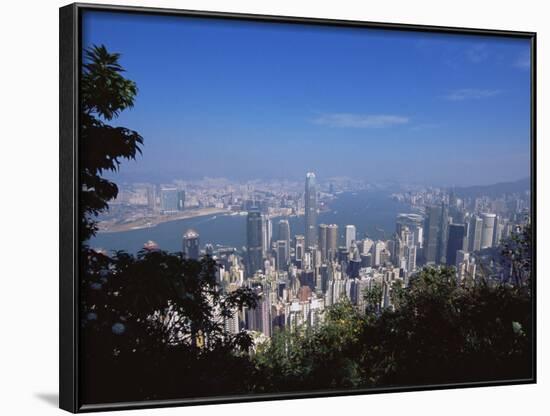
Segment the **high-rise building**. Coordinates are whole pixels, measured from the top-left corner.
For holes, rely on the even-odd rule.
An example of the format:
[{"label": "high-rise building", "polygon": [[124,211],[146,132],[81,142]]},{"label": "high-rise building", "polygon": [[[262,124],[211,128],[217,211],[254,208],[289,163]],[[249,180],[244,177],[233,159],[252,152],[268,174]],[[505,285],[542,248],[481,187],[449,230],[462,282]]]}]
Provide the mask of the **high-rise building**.
[{"label": "high-rise building", "polygon": [[197,260],[200,254],[200,248],[199,233],[192,229],[188,229],[183,235],[183,252],[184,258],[188,259]]},{"label": "high-rise building", "polygon": [[323,262],[326,261],[327,255],[327,240],[328,228],[326,224],[321,224],[319,225],[318,234],[318,245],[321,252],[321,258]]},{"label": "high-rise building", "polygon": [[286,219],[281,219],[278,224],[278,240],[282,240],[287,241],[287,247],[289,250],[290,246],[290,237],[291,235],[289,221]]},{"label": "high-rise building", "polygon": [[405,226],[407,226],[414,236],[414,244],[419,248],[423,248],[423,225],[422,216],[418,214],[410,213],[401,213],[397,215],[396,222],[396,231],[399,236],[401,233],[401,229]]},{"label": "high-rise building", "polygon": [[147,202],[148,208],[152,211],[156,211],[157,207],[156,196],[156,187],[153,185],[148,185],[147,188]]},{"label": "high-rise building", "polygon": [[424,229],[424,256],[426,264],[434,264],[445,263],[447,249],[448,227],[448,208],[443,202],[441,205],[429,206],[426,209],[426,219]]},{"label": "high-rise building", "polygon": [[173,187],[162,187],[160,191],[160,208],[162,213],[167,214],[174,213],[178,211],[178,192],[177,188]]},{"label": "high-rise building", "polygon": [[446,259],[446,264],[449,266],[455,266],[457,259],[457,252],[460,250],[465,250],[464,244],[464,240],[466,229],[464,224],[450,224],[449,227],[448,239]]},{"label": "high-rise building", "polygon": [[501,217],[497,215],[495,219],[494,230],[493,242],[493,246],[497,247],[500,243],[503,233],[504,225]]},{"label": "high-rise building", "polygon": [[185,207],[185,191],[183,190],[178,190],[177,195],[177,207],[178,211],[183,211]]},{"label": "high-rise building", "polygon": [[424,255],[426,264],[436,264],[438,261],[438,247],[440,231],[441,213],[442,211],[440,206],[428,206],[426,209],[426,220],[424,228],[425,231],[424,236]]},{"label": "high-rise building", "polygon": [[262,215],[262,251],[264,256],[269,251],[271,247],[272,237],[272,222],[270,218],[266,215]]},{"label": "high-rise building", "polygon": [[356,227],[353,225],[346,225],[345,230],[345,240],[347,249],[349,250],[352,244],[352,242],[356,241]]},{"label": "high-rise building", "polygon": [[316,177],[313,172],[309,172],[306,174],[305,193],[305,242],[306,248],[312,247],[317,244],[317,188]]},{"label": "high-rise building", "polygon": [[305,250],[305,239],[303,235],[295,235],[294,240],[295,260],[298,262],[302,262]]},{"label": "high-rise building", "polygon": [[474,215],[470,220],[469,235],[469,251],[473,252],[474,251],[479,251],[481,247],[481,240],[483,220],[479,217]]},{"label": "high-rise building", "polygon": [[248,212],[247,219],[247,276],[253,276],[256,271],[262,269],[262,262],[263,236],[262,217],[260,211],[257,209],[253,209]]},{"label": "high-rise building", "polygon": [[338,225],[334,224],[329,224],[327,227],[327,236],[326,253],[327,259],[332,260],[337,256],[338,250]]},{"label": "high-rise building", "polygon": [[440,264],[446,264],[447,245],[448,239],[448,227],[450,221],[448,211],[448,205],[442,202],[441,207],[440,232],[439,239],[438,256]]},{"label": "high-rise building", "polygon": [[286,270],[288,263],[289,253],[288,240],[277,240],[275,247],[276,264],[277,270],[282,271]]},{"label": "high-rise building", "polygon": [[383,262],[382,254],[383,250],[385,250],[386,246],[384,242],[382,241],[376,241],[376,242],[372,247],[372,265],[378,267],[376,266],[380,266]]},{"label": "high-rise building", "polygon": [[481,249],[493,247],[494,231],[496,219],[496,215],[492,213],[481,213],[482,222],[481,243]]}]

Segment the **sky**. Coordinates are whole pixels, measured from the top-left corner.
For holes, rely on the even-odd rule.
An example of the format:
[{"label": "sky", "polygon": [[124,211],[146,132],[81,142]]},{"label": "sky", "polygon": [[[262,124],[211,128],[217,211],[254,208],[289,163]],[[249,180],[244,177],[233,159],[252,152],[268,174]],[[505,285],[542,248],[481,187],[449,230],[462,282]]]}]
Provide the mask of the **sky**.
[{"label": "sky", "polygon": [[133,107],[111,123],[138,131],[144,138],[143,155],[133,162],[124,162],[118,177],[138,181],[162,181],[208,177],[225,177],[237,180],[304,177],[307,171],[315,171],[320,179],[336,176],[347,176],[374,182],[392,182],[458,186],[514,181],[530,176],[530,42],[525,39],[340,27],[88,11],[83,16],[82,47],[103,44],[112,52],[118,52],[127,77],[136,82],[139,90]]}]

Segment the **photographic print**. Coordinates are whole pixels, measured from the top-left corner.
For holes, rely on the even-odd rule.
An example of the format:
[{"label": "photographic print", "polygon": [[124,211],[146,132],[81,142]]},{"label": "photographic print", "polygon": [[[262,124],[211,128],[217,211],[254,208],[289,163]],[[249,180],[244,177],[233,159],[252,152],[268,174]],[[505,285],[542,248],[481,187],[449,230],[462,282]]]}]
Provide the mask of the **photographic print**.
[{"label": "photographic print", "polygon": [[123,403],[157,403],[299,397],[457,386],[534,382],[533,145],[533,38],[525,35],[356,24],[214,15],[84,8],[79,11],[78,66],[78,263],[77,284],[78,406],[107,406]]}]

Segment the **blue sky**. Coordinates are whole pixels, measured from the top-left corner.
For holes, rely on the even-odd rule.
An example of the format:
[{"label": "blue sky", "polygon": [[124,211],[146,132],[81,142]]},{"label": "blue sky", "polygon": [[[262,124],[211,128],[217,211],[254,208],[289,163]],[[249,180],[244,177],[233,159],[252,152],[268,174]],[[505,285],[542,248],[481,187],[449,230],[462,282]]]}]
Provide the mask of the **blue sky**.
[{"label": "blue sky", "polygon": [[134,108],[123,113],[115,123],[139,131],[145,138],[144,154],[136,162],[123,163],[120,177],[132,180],[163,180],[209,176],[223,176],[238,179],[281,177],[302,178],[307,170],[315,170],[321,179],[332,176],[351,176],[376,182],[393,181],[445,185],[486,184],[529,177],[530,150],[530,45],[528,40],[518,39],[315,26],[98,12],[88,11],[83,16],[83,45],[104,44],[110,51],[122,53],[121,63],[127,70],[126,75],[137,83],[139,91]]}]

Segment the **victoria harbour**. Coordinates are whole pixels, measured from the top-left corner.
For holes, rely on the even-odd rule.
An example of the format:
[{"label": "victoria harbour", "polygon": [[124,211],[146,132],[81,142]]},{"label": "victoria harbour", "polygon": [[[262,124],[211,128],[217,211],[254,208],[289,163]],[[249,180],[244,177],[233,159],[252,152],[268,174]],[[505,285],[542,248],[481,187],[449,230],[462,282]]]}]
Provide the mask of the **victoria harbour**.
[{"label": "victoria harbour", "polygon": [[[134,253],[142,249],[147,241],[152,240],[156,242],[161,249],[172,252],[182,251],[182,235],[188,229],[196,229],[204,243],[233,247],[240,249],[246,245],[246,216],[238,213],[195,217],[195,218],[165,222],[149,228],[119,232],[107,232],[99,233],[88,242],[91,247],[107,250],[123,250]],[[409,206],[392,198],[389,191],[375,191],[344,192],[339,194],[331,204],[329,211],[320,213],[318,218],[320,222],[337,224],[342,231],[349,222],[357,225],[357,231],[358,237],[368,237],[376,239],[383,239],[390,236],[395,226],[395,219],[398,213],[411,211]],[[290,216],[288,218],[291,232],[300,233],[304,228],[304,216]],[[338,239],[343,240],[345,234],[340,234]],[[274,231],[274,239],[278,239],[277,231]],[[287,217],[274,217],[274,221]]]}]

